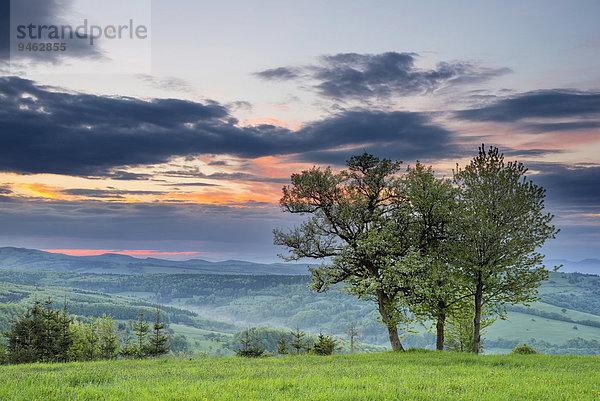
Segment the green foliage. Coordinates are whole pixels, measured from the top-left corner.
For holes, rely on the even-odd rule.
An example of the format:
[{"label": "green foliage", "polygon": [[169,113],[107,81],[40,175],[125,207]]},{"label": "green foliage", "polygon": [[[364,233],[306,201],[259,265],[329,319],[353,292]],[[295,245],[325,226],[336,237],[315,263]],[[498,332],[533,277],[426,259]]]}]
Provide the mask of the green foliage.
[{"label": "green foliage", "polygon": [[311,348],[311,352],[317,355],[323,355],[321,356],[329,355],[333,354],[337,346],[337,340],[330,336],[319,333],[317,341],[313,344]]},{"label": "green foliage", "polygon": [[289,354],[288,345],[288,341],[284,333],[282,333],[276,347],[276,353],[279,355],[284,355]]},{"label": "green foliage", "polygon": [[104,314],[102,318],[97,318],[97,325],[99,333],[99,346],[100,358],[105,359],[115,359],[119,353],[119,343],[116,329],[116,325],[111,316],[107,316]]},{"label": "green foliage", "polygon": [[399,170],[401,162],[378,158],[366,153],[351,157],[347,162],[348,169],[335,174],[328,168],[324,170],[314,168],[291,176],[292,185],[283,188],[283,196],[280,203],[286,212],[301,214],[310,214],[310,218],[300,226],[289,232],[274,230],[274,242],[287,248],[291,254],[285,258],[290,259],[312,258],[327,261],[317,268],[311,268],[312,288],[317,291],[326,292],[330,286],[339,283],[346,284],[349,292],[359,298],[375,301],[382,321],[388,329],[389,338],[393,349],[403,349],[398,336],[397,326],[405,321],[407,315],[403,310],[401,302],[404,281],[400,281],[394,261],[402,259],[410,243],[404,245],[398,235],[407,231],[407,218],[404,183],[396,174]]},{"label": "green foliage", "polygon": [[[444,348],[451,351],[460,352],[471,352],[473,348],[474,338],[473,322],[474,310],[473,305],[467,305],[461,309],[454,309],[452,313],[448,316],[446,323],[446,332]],[[489,313],[484,306],[480,323],[480,334],[484,336],[486,329],[497,319]],[[483,339],[478,346],[481,353],[484,349],[484,343]]]},{"label": "green foliage", "polygon": [[241,347],[235,351],[238,356],[243,357],[254,358],[263,356],[266,350],[260,346],[259,342],[259,338],[254,329],[248,329],[243,331],[240,339]]},{"label": "green foliage", "polygon": [[309,340],[306,338],[306,334],[297,327],[296,326],[295,330],[288,332],[291,337],[290,345],[294,350],[295,354],[298,355],[302,353],[307,352],[310,348]]},{"label": "green foliage", "polygon": [[519,345],[515,346],[512,350],[512,353],[517,354],[523,354],[528,355],[537,353],[533,348],[526,344],[521,344],[523,345]]},{"label": "green foliage", "polygon": [[146,339],[149,334],[149,326],[148,322],[144,319],[144,314],[141,310],[138,315],[138,320],[134,324],[133,328],[134,332],[135,344],[135,355],[138,359],[144,357],[147,353],[147,348]]},{"label": "green foliage", "polygon": [[169,352],[170,347],[168,343],[169,336],[163,332],[165,325],[164,323],[160,321],[160,311],[157,307],[156,312],[156,318],[154,323],[152,332],[149,339],[146,349],[148,355],[153,357],[157,357],[165,354]]},{"label": "green foliage", "polygon": [[[64,311],[52,310],[52,302],[49,298],[43,305],[38,301],[19,318],[13,321],[12,327],[8,331],[3,333],[6,342],[4,360],[10,363],[55,362],[65,361],[67,357],[66,350],[73,344],[70,329],[70,320]],[[66,349],[60,348],[66,345]]]},{"label": "green foliage", "polygon": [[477,156],[463,169],[457,169],[454,175],[454,181],[459,191],[459,212],[452,221],[455,249],[450,254],[452,264],[461,267],[462,289],[472,297],[475,310],[473,352],[477,353],[480,340],[480,322],[482,305],[488,305],[489,309],[499,314],[504,314],[504,305],[534,301],[541,281],[548,278],[548,273],[542,264],[543,255],[535,251],[549,238],[554,238],[559,231],[550,224],[554,216],[544,213],[545,190],[525,178],[527,170],[521,162],[504,162],[504,156],[493,146],[486,152],[483,144]]},{"label": "green foliage", "polygon": [[119,356],[141,358],[147,356],[159,356],[168,352],[168,336],[162,332],[166,325],[160,322],[158,309],[153,334],[149,341],[145,342],[149,326],[143,319],[143,312],[140,312],[138,321],[133,324],[137,341],[132,345],[130,333],[126,331],[123,339],[124,345],[120,348],[116,322],[110,316],[104,315],[100,318],[93,318],[85,322],[80,321],[68,314],[66,304],[62,309],[52,310],[52,302],[49,298],[43,305],[37,301],[20,317],[14,321],[8,331],[2,333],[5,341],[0,343],[0,363],[62,362],[73,361],[90,361],[102,359],[115,359]]},{"label": "green foliage", "polygon": [[[3,271],[0,275],[0,296],[18,300],[19,304],[0,304],[0,325],[4,321],[3,331],[9,330],[11,318],[23,316],[36,297],[43,300],[49,295],[60,301],[55,306],[62,306],[65,295],[69,305],[77,298],[78,307],[70,307],[69,312],[77,310],[84,314],[76,316],[79,322],[87,323],[90,319],[83,316],[102,316],[103,310],[95,307],[88,309],[86,305],[104,305],[104,313],[111,314],[114,305],[122,305],[133,312],[134,318],[142,308],[148,316],[155,311],[154,297],[147,298],[153,288],[164,287],[176,293],[180,290],[192,295],[195,286],[198,295],[194,297],[174,298],[174,304],[226,319],[243,322],[250,326],[263,325],[285,328],[300,326],[308,333],[318,333],[319,329],[327,330],[339,338],[348,338],[344,333],[350,321],[356,321],[362,344],[356,344],[356,352],[379,352],[382,348],[368,344],[389,344],[387,332],[375,319],[378,314],[373,305],[338,291],[331,291],[326,294],[312,292],[305,287],[310,280],[308,276],[248,276],[157,275],[125,277],[114,275],[77,274],[72,273]],[[600,338],[600,330],[596,326],[600,320],[600,276],[550,272],[550,280],[542,283],[539,292],[542,302],[535,303],[530,307],[508,307],[508,321],[498,320],[487,330],[486,352],[509,352],[514,345],[526,342],[540,352],[552,354],[599,354],[600,350],[591,339]],[[160,315],[175,323],[185,320],[185,325],[173,324],[169,326],[185,336],[191,349],[214,355],[231,355],[240,342],[229,344],[230,332],[235,332],[235,326],[200,317],[191,312],[162,308],[165,312]],[[426,347],[430,349],[435,346],[435,336],[416,326],[419,333],[405,335],[402,342],[405,347]],[[120,346],[124,346],[127,329],[131,332],[131,327],[123,323],[128,319],[114,319],[118,322]],[[307,310],[320,311],[319,324],[309,324],[302,317]],[[122,297],[122,285],[130,285],[140,291],[129,295],[142,297],[137,300]],[[274,352],[282,330],[273,330],[273,346],[266,347],[261,333],[261,342],[267,351]],[[115,290],[115,294],[102,294],[91,289]],[[340,353],[349,352],[349,343],[342,342]],[[82,360],[82,357],[69,356],[69,360]],[[194,327],[206,328],[220,332],[200,330]],[[571,329],[575,323],[580,330]],[[101,315],[93,315],[97,308]],[[561,308],[567,308],[566,313],[561,312]],[[510,339],[510,343],[499,339]],[[559,321],[556,314],[563,316]],[[537,322],[531,322],[533,316]]]}]

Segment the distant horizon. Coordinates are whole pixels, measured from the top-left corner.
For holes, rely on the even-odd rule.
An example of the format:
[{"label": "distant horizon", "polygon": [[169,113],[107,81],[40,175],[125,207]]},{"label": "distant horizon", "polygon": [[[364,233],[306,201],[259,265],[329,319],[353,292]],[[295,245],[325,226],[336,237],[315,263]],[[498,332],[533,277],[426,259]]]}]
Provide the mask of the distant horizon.
[{"label": "distant horizon", "polygon": [[[311,264],[315,264],[315,261],[309,260],[287,262],[281,259],[272,261],[264,260],[253,260],[248,258],[230,259],[221,259],[198,257],[190,257],[185,259],[174,257],[164,257],[169,255],[151,254],[140,254],[141,250],[135,250],[133,254],[123,253],[128,251],[106,252],[102,252],[103,250],[83,250],[79,249],[67,250],[55,250],[39,249],[16,247],[5,247],[0,248],[10,248],[39,251],[47,253],[79,257],[92,256],[115,255],[129,256],[139,260],[152,259],[157,259],[176,262],[182,262],[194,260],[203,260],[212,263],[216,263],[232,261],[246,262],[258,264],[292,264],[296,265]],[[544,258],[545,265],[549,262],[567,262],[577,264],[586,262],[597,263],[597,272],[593,273],[587,272],[580,272],[585,274],[591,274],[600,275],[600,259],[596,258],[589,258],[578,260],[574,260],[559,258]],[[559,269],[558,272],[563,272],[568,273],[579,272],[575,270],[565,270]],[[551,271],[553,266],[546,265],[546,268]],[[61,252],[58,251],[73,251],[69,253]],[[81,251],[90,252],[82,255]],[[185,255],[177,255],[183,257]]]}]

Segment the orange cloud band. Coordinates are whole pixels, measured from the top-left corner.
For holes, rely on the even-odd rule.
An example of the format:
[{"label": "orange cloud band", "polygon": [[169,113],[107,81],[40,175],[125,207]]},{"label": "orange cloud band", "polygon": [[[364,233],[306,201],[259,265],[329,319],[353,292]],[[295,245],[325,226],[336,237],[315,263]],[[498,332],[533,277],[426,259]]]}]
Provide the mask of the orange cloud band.
[{"label": "orange cloud band", "polygon": [[169,252],[154,250],[117,250],[87,249],[38,249],[41,251],[53,253],[59,253],[74,256],[91,256],[100,255],[108,253],[118,254],[132,256],[154,256],[167,255],[171,256],[184,255],[193,255],[200,254],[200,252],[191,251],[183,252]]}]

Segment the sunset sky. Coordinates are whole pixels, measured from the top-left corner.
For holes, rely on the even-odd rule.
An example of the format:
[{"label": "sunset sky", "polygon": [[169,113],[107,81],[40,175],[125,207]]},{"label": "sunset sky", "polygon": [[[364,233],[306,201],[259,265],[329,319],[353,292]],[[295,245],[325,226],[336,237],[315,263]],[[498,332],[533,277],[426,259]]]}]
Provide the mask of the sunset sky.
[{"label": "sunset sky", "polygon": [[600,256],[600,1],[590,1],[419,2],[387,1],[251,1],[133,0],[124,5],[86,0],[2,0],[2,31],[14,47],[17,24],[78,24],[85,18],[104,27],[130,21],[149,28],[145,39],[67,40],[68,52],[47,54],[15,52],[4,38],[0,64],[0,245],[33,248],[81,255],[117,252],[142,257],[233,259],[274,262],[281,251],[272,245],[272,228],[292,226],[299,219],[283,213],[277,203],[291,173],[317,165],[340,168],[349,156],[365,151],[412,165],[417,160],[433,166],[439,176],[449,177],[455,164],[465,165],[482,143],[499,147],[509,160],[521,160],[529,169],[528,176],[547,189],[547,207],[561,231],[557,240],[549,241],[543,250],[549,258],[577,260]]}]

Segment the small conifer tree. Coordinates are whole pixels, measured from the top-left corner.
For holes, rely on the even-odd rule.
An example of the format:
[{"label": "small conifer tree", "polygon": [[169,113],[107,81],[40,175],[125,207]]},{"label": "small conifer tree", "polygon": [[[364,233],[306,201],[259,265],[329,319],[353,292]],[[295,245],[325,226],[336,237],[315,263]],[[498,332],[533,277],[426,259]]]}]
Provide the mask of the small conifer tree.
[{"label": "small conifer tree", "polygon": [[301,351],[305,351],[308,344],[306,340],[305,339],[306,333],[302,332],[297,326],[295,330],[290,332],[292,339],[290,343],[290,346],[294,349],[296,354],[299,354],[303,352]]},{"label": "small conifer tree", "polygon": [[149,338],[148,345],[148,355],[155,357],[163,355],[169,352],[170,347],[167,343],[169,339],[168,335],[164,333],[165,323],[160,321],[160,311],[157,306],[156,313],[156,318],[153,327],[152,333]]},{"label": "small conifer tree", "polygon": [[144,318],[144,314],[141,310],[138,315],[138,320],[134,324],[134,334],[136,341],[135,357],[142,358],[147,354],[146,339],[149,333],[149,326],[148,322]]}]

